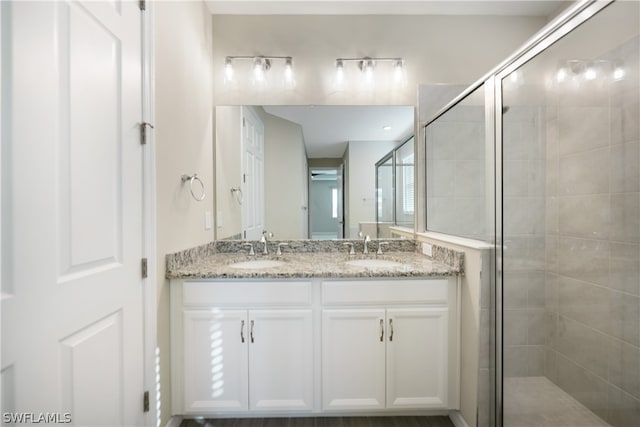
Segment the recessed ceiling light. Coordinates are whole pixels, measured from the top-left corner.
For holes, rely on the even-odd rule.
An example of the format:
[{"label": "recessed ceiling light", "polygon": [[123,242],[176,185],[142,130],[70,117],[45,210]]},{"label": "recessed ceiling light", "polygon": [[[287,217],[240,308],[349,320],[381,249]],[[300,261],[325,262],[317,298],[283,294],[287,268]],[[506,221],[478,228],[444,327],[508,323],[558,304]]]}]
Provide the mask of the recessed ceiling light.
[{"label": "recessed ceiling light", "polygon": [[383,130],[388,131],[392,129],[392,127],[388,125],[384,126],[383,125]]}]

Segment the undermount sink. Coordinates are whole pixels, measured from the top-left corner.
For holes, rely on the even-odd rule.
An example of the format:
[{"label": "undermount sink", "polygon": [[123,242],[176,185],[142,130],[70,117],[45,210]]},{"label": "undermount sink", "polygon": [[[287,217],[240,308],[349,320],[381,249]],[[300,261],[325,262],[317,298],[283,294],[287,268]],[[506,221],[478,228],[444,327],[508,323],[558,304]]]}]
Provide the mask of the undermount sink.
[{"label": "undermount sink", "polygon": [[357,267],[374,268],[387,268],[398,267],[404,265],[404,264],[392,261],[387,260],[375,259],[360,259],[358,260],[353,260],[344,262],[348,265]]},{"label": "undermount sink", "polygon": [[273,260],[251,260],[249,261],[237,262],[228,266],[232,268],[245,269],[259,269],[279,267],[285,265],[285,262],[281,261]]}]

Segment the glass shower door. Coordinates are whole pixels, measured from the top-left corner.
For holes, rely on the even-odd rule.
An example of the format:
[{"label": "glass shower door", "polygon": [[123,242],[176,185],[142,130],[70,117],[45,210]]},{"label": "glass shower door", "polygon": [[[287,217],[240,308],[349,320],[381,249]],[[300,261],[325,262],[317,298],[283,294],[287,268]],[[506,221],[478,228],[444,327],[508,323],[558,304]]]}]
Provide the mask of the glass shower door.
[{"label": "glass shower door", "polygon": [[502,227],[502,405],[504,426],[640,426],[640,145],[639,2],[615,2],[531,59],[500,74],[498,94],[502,93]]}]

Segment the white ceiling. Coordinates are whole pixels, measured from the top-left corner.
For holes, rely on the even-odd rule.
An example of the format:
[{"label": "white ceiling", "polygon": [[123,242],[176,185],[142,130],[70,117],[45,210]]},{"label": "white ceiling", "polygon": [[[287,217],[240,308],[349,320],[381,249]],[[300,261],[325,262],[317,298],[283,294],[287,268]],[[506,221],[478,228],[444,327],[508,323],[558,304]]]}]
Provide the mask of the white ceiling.
[{"label": "white ceiling", "polygon": [[[348,141],[393,141],[400,142],[412,135],[414,128],[414,106],[264,106],[266,112],[298,124],[302,127],[308,158],[338,158],[343,156]],[[392,130],[384,131],[383,126],[391,126]]]},{"label": "white ceiling", "polygon": [[212,14],[259,15],[305,15],[309,14],[326,15],[369,15],[373,14],[394,15],[497,15],[542,16],[549,17],[570,4],[571,0],[558,1],[536,0],[500,0],[496,1],[476,0],[330,0],[282,0],[278,1],[266,0],[204,0]]}]

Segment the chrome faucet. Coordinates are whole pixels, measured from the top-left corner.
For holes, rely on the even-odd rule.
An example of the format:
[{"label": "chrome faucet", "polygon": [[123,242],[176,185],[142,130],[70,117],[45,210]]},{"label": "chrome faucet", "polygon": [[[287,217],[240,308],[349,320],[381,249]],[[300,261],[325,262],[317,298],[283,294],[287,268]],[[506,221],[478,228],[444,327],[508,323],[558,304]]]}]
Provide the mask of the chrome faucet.
[{"label": "chrome faucet", "polygon": [[350,246],[349,255],[355,255],[354,246],[355,245],[351,242],[347,242],[342,244],[345,246]]},{"label": "chrome faucet", "polygon": [[252,256],[256,255],[255,254],[254,247],[252,243],[246,243],[242,246],[249,247],[250,247],[249,255]]},{"label": "chrome faucet", "polygon": [[282,249],[281,251],[282,246],[287,246],[290,244],[282,242],[284,243],[278,243],[277,247],[277,251],[276,255],[279,256],[283,255],[282,254]]},{"label": "chrome faucet", "polygon": [[273,238],[273,233],[269,233],[265,230],[264,230],[260,239],[260,242],[263,243],[263,252],[262,250],[263,255],[267,255],[268,254],[267,243],[268,240],[267,237],[271,238],[272,236]]},{"label": "chrome faucet", "polygon": [[364,238],[364,248],[363,252],[364,254],[368,254],[369,253],[368,246],[368,242],[372,241],[371,240],[370,236],[368,235],[367,234]]},{"label": "chrome faucet", "polygon": [[389,242],[379,242],[378,248],[376,253],[377,255],[381,255],[383,254],[382,247],[383,245],[388,246],[389,244]]}]

